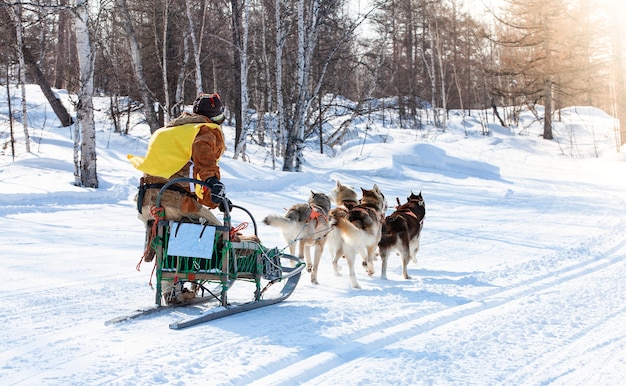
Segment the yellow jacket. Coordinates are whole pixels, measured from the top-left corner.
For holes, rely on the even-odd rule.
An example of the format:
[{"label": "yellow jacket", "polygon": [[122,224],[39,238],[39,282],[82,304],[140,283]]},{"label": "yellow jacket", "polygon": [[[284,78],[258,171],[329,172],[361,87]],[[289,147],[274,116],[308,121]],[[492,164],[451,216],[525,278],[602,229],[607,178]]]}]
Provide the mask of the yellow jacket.
[{"label": "yellow jacket", "polygon": [[[184,175],[204,181],[209,178],[215,176],[220,180],[220,172],[218,163],[225,150],[224,137],[220,126],[212,122],[207,118],[201,115],[185,113],[166,126],[155,131],[149,141],[147,152],[144,157],[131,155],[127,156],[133,166],[147,175],[152,180],[160,180],[164,183],[174,175],[178,176]],[[201,203],[212,208],[217,206],[210,199],[210,194],[203,198],[201,189],[196,189],[196,194],[200,199]],[[193,169],[189,171],[190,161]],[[189,190],[188,186],[183,187]]]}]

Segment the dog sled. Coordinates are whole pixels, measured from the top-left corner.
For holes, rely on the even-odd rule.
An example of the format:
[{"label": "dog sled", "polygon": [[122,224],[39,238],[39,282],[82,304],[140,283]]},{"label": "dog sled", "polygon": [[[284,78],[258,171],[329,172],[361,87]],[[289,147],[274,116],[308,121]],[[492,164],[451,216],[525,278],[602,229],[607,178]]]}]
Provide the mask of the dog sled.
[{"label": "dog sled", "polygon": [[[206,225],[194,222],[155,220],[156,234],[152,245],[156,245],[155,268],[156,287],[155,304],[151,307],[109,320],[104,324],[109,325],[171,309],[183,310],[193,308],[195,315],[169,325],[170,329],[180,329],[228,316],[282,302],[292,294],[297,285],[305,265],[299,258],[285,253],[277,248],[267,248],[257,241],[237,241],[238,237],[234,237],[231,221],[230,205],[224,205],[223,226]],[[164,287],[178,287],[180,294],[183,290],[196,295],[191,298],[178,304],[164,304],[162,291]],[[161,188],[157,196],[156,207],[159,208],[162,196],[168,187],[175,183],[192,183],[207,186],[203,181],[187,178],[179,178],[170,181]],[[257,227],[253,215],[243,207],[232,204],[232,208],[242,210],[253,223],[255,237],[257,234]],[[231,294],[239,283],[245,283],[247,291],[240,290],[234,298]],[[242,292],[244,300],[240,300]]]}]

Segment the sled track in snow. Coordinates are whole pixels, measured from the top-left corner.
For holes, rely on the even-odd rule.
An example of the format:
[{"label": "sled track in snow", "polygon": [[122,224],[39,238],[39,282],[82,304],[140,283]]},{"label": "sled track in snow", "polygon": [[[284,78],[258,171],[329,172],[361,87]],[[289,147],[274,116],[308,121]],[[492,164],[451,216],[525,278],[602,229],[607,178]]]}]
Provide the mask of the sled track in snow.
[{"label": "sled track in snow", "polygon": [[[559,375],[560,384],[611,384],[611,381],[604,379],[593,379],[601,373],[608,362],[620,359],[623,347],[626,343],[626,335],[618,339],[611,338],[607,341],[606,330],[618,330],[623,328],[623,321],[626,314],[626,306],[609,315],[600,321],[580,330],[568,341],[566,346],[561,348],[558,352],[550,351],[539,356],[523,368],[507,377],[502,384],[545,384],[546,379],[550,380],[550,376],[554,377],[554,369],[562,369]],[[571,357],[584,357],[588,360],[584,363],[585,371],[581,374],[576,374],[571,366]],[[590,339],[596,343],[591,347],[586,344]],[[615,383],[623,383],[621,379]]]},{"label": "sled track in snow", "polygon": [[[314,352],[310,350],[302,353],[292,360],[283,360],[278,363],[267,365],[263,370],[250,374],[242,381],[251,385],[283,385],[302,384],[313,380],[317,384],[341,371],[340,367],[351,363],[353,358],[358,361],[366,358],[392,344],[415,337],[447,324],[499,307],[560,284],[589,275],[614,265],[623,264],[626,258],[623,254],[615,253],[626,247],[626,241],[622,241],[605,253],[603,257],[594,258],[557,271],[521,282],[516,285],[494,291],[479,299],[411,320],[409,316],[393,319],[381,326],[371,327],[356,333],[353,339],[349,342],[342,341],[337,344],[328,344]],[[551,360],[558,361],[558,357]]]}]

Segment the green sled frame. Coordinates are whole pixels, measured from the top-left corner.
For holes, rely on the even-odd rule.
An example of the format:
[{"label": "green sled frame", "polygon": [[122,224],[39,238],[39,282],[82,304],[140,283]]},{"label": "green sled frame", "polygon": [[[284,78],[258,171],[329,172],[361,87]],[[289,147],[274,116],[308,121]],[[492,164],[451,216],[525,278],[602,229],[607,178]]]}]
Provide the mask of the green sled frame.
[{"label": "green sled frame", "polygon": [[[226,207],[223,213],[224,226],[201,225],[203,224],[158,220],[155,239],[156,243],[156,265],[155,270],[156,282],[155,305],[106,321],[107,326],[169,309],[202,306],[201,314],[169,324],[170,329],[180,329],[232,315],[279,303],[288,298],[295,290],[305,265],[299,258],[285,253],[279,248],[268,248],[254,241],[230,241],[231,221],[230,208]],[[169,281],[168,287],[191,285],[197,289],[196,297],[186,302],[164,305],[162,291],[163,285]],[[194,250],[194,243],[208,243],[209,245],[199,245],[197,250],[187,256],[169,254],[169,249],[173,250],[180,230],[197,232],[188,237],[195,242],[183,244],[183,250]],[[252,290],[251,300],[242,302],[230,302],[229,293],[235,283],[246,283]],[[157,197],[156,206],[160,207],[161,198],[166,189],[173,184],[188,182],[208,187],[205,182],[189,178],[178,178],[170,181],[161,188]],[[254,233],[257,234],[257,227],[253,215],[243,207],[232,205],[232,207],[244,211],[249,217],[254,226]],[[175,252],[179,253],[181,248],[177,247]],[[208,303],[214,306],[205,308]],[[273,286],[272,292],[267,290]],[[209,237],[202,237],[206,233]]]}]

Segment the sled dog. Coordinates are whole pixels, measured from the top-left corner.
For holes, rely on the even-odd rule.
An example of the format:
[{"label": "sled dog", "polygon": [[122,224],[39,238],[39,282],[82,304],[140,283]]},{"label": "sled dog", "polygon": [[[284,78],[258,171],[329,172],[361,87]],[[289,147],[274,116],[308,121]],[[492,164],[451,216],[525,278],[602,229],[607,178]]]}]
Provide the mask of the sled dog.
[{"label": "sled dog", "polygon": [[[355,188],[343,184],[337,179],[336,186],[331,190],[330,195],[331,201],[334,202],[336,207],[348,210],[359,204],[357,192],[353,189]],[[346,255],[343,248],[349,248],[343,241],[339,230],[331,226],[331,229],[327,237],[326,246],[328,251],[333,259],[333,268],[336,276],[341,276],[338,260]]]},{"label": "sled dog", "polygon": [[[305,260],[307,266],[307,270],[311,275],[311,283],[318,284],[317,276],[318,268],[321,257],[326,241],[326,235],[330,231],[328,215],[330,208],[330,197],[324,193],[318,193],[311,191],[311,195],[307,203],[294,204],[284,215],[269,215],[264,218],[263,222],[268,225],[280,228],[284,239],[289,245],[289,250],[291,254]],[[311,252],[313,252],[313,259],[311,262]]]},{"label": "sled dog", "polygon": [[407,203],[397,206],[395,211],[384,219],[382,230],[382,235],[378,245],[382,263],[381,270],[381,279],[387,279],[386,272],[388,257],[391,251],[395,249],[399,252],[402,260],[402,274],[405,279],[410,279],[407,270],[407,266],[410,260],[417,262],[417,253],[419,250],[420,238],[426,210],[424,201],[421,192],[416,195],[412,192],[407,199]]},{"label": "sled dog", "polygon": [[[331,224],[341,237],[343,256],[346,258],[351,282],[353,288],[361,288],[356,279],[354,265],[357,253],[363,258],[367,273],[371,276],[374,272],[373,260],[376,249],[381,236],[382,221],[386,207],[386,202],[376,183],[371,190],[361,188],[363,196],[359,204],[349,209],[345,207],[338,207],[331,210],[329,215]],[[333,266],[338,274],[337,262],[342,254],[336,252],[333,256]]]},{"label": "sled dog", "polygon": [[336,180],[336,186],[331,190],[330,197],[331,201],[334,202],[337,207],[343,207],[349,209],[355,206],[359,203],[357,194],[353,187],[341,184],[340,180]]}]

